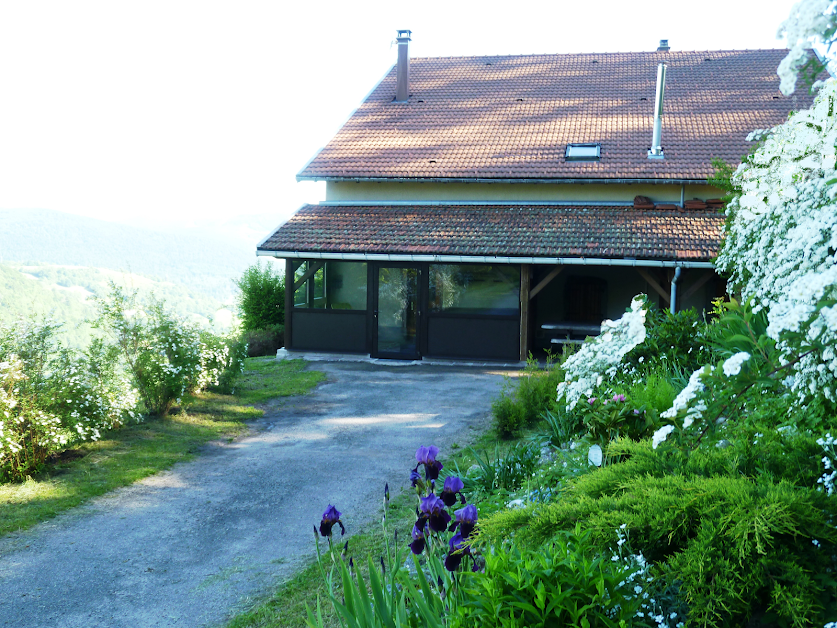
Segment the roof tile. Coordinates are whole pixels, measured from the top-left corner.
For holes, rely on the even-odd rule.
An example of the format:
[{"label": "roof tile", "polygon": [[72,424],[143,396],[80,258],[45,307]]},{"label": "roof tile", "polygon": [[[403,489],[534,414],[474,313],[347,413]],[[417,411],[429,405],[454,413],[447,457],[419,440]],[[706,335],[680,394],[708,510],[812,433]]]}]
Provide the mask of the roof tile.
[{"label": "roof tile", "polygon": [[305,205],[260,246],[258,250],[291,253],[363,253],[521,257],[595,257],[706,261],[718,254],[724,216],[714,210],[643,210],[628,206],[544,205],[431,205],[354,206]]}]

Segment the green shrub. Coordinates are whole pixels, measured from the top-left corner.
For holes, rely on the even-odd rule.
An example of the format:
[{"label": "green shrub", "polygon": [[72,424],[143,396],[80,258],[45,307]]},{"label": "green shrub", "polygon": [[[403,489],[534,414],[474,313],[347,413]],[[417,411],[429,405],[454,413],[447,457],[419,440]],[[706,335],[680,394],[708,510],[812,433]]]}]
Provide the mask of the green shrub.
[{"label": "green shrub", "polygon": [[662,367],[670,371],[681,370],[689,374],[709,361],[709,351],[703,339],[703,331],[705,326],[695,309],[682,310],[673,314],[666,310],[661,310],[650,305],[646,317],[646,340],[629,352],[624,359],[625,371],[635,369],[639,372],[645,374],[657,368]]},{"label": "green shrub", "polygon": [[[256,263],[245,270],[241,278],[237,280],[236,284],[241,291],[238,300],[238,306],[242,329],[246,331],[271,329],[285,323],[285,294],[284,277],[277,273],[270,263],[263,265]],[[264,354],[250,354],[254,355],[266,355]]]},{"label": "green shrub", "polygon": [[614,561],[592,543],[591,533],[577,529],[573,532],[560,532],[548,545],[535,549],[520,548],[513,541],[498,544],[492,551],[485,553],[485,573],[462,573],[461,588],[449,624],[453,628],[545,628],[555,626],[585,626],[590,628],[631,626],[643,600],[633,589],[632,577],[636,570],[619,561]]},{"label": "green shrub", "polygon": [[37,472],[50,454],[66,449],[83,440],[98,440],[102,431],[119,426],[136,415],[137,396],[118,364],[118,355],[99,340],[94,341],[85,353],[64,348],[57,337],[61,324],[50,321],[20,320],[8,325],[0,325],[0,479],[23,480],[27,475]]},{"label": "green shrub", "polygon": [[610,457],[620,456],[626,460],[581,476],[562,491],[560,501],[535,508],[500,512],[484,520],[480,527],[480,544],[497,544],[514,532],[516,540],[532,548],[548,542],[558,530],[569,530],[582,520],[600,545],[610,544],[614,529],[625,523],[634,547],[657,564],[660,575],[659,587],[677,586],[690,611],[689,618],[694,626],[743,626],[751,616],[771,616],[787,625],[804,626],[833,617],[837,581],[832,574],[837,567],[837,531],[832,524],[837,516],[837,501],[816,489],[818,445],[811,435],[786,433],[762,440],[749,435],[723,449],[714,447],[691,451],[652,449],[649,442],[616,441],[607,449]]},{"label": "green shrub", "polygon": [[212,386],[222,386],[222,379],[230,385],[235,373],[242,369],[243,344],[236,351],[234,342],[230,343],[179,319],[167,311],[163,302],[153,300],[145,308],[139,303],[136,292],[126,294],[115,284],[111,282],[111,292],[107,297],[95,299],[99,314],[92,326],[108,333],[132,376],[145,410],[149,414],[163,416],[186,396]]},{"label": "green shrub", "polygon": [[560,368],[554,365],[552,356],[548,357],[545,367],[541,367],[539,363],[530,355],[526,366],[519,377],[513,379],[507,377],[499,396],[492,403],[492,411],[495,428],[501,437],[510,437],[524,428],[534,425],[555,402],[557,384],[562,375]]},{"label": "green shrub", "polygon": [[243,339],[247,346],[248,357],[258,357],[262,356],[275,355],[277,350],[284,346],[284,325],[278,324],[264,329],[252,329],[244,331],[243,335]]}]

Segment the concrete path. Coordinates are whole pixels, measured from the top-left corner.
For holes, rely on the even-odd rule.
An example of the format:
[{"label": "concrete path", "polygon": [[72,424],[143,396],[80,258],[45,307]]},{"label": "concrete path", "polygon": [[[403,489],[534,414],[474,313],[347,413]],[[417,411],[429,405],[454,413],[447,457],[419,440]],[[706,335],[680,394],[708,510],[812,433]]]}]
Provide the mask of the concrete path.
[{"label": "concrete path", "polygon": [[317,524],[329,502],[341,510],[349,535],[379,516],[384,482],[389,482],[392,492],[407,485],[417,446],[435,444],[446,454],[452,442],[463,444],[488,425],[490,402],[500,388],[502,373],[491,369],[438,366],[390,366],[344,363],[319,363],[309,367],[324,371],[329,379],[311,394],[289,400],[258,421],[250,435],[231,444],[210,446],[200,458],[96,500],[26,532],[0,539],[0,626],[74,628],[215,627],[249,606],[253,599],[269,591],[313,556],[312,524]]}]

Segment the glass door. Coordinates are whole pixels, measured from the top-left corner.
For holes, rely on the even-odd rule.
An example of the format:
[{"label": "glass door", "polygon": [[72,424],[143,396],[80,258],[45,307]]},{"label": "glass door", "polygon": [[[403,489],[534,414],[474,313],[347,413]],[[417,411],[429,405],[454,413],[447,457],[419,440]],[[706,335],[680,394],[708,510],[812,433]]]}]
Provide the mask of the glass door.
[{"label": "glass door", "polygon": [[374,311],[375,321],[374,356],[379,357],[402,359],[415,359],[419,357],[418,345],[420,269],[414,267],[392,266],[378,266],[377,273],[376,307]]}]

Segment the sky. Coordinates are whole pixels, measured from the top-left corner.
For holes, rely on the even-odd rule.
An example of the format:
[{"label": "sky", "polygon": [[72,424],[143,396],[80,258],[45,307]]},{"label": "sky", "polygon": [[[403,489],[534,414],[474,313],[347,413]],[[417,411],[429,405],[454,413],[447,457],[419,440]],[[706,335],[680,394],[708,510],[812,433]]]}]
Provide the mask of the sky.
[{"label": "sky", "polygon": [[412,57],[504,54],[654,51],[660,39],[668,39],[672,50],[707,50],[785,47],[775,34],[795,3],[791,0],[618,1],[412,2],[401,1],[307,2],[183,0],[27,1],[0,0],[0,209],[48,209],[152,228],[175,228],[248,220],[267,229],[287,219],[302,203],[322,200],[324,184],[295,182],[295,175],[336,132],[396,60],[395,29],[412,29]]}]

